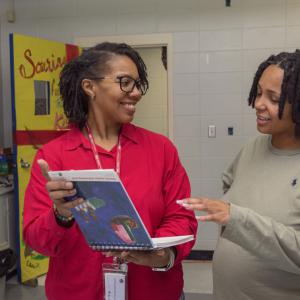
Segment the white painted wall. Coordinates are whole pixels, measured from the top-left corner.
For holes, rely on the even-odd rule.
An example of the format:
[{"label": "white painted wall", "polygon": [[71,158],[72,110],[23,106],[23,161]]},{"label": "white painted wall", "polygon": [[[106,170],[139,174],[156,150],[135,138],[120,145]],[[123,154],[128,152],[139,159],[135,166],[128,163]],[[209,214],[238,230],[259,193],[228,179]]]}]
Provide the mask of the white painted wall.
[{"label": "white painted wall", "polygon": [[[8,33],[13,32],[72,43],[75,37],[108,35],[166,33],[171,33],[173,37],[173,72],[174,136],[181,158],[189,173],[194,195],[201,194],[217,198],[221,193],[220,173],[232,159],[243,143],[256,133],[253,113],[246,105],[247,94],[253,75],[258,63],[269,54],[284,50],[291,50],[300,45],[300,0],[232,0],[232,7],[225,7],[225,0],[47,0],[0,0],[0,25],[1,35],[0,39],[2,75],[1,79],[0,132],[0,144],[11,146],[11,115],[8,40]],[[212,224],[200,225],[197,248],[207,249],[215,247],[217,227]],[[7,23],[5,16],[6,9],[15,4],[16,23]],[[215,124],[217,128],[217,138],[207,138],[207,128],[208,124]],[[234,126],[234,136],[227,136],[227,126]]]}]

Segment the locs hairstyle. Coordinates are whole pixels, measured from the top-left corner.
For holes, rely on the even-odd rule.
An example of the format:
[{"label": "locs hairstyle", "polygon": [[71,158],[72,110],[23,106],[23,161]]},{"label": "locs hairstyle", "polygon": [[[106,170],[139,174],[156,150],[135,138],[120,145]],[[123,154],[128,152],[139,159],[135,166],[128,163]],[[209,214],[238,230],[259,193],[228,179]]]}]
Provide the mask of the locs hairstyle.
[{"label": "locs hairstyle", "polygon": [[71,124],[78,126],[80,129],[84,127],[87,118],[89,97],[83,90],[81,86],[82,80],[85,79],[99,77],[103,76],[109,69],[109,61],[116,55],[124,55],[129,57],[135,64],[137,68],[141,84],[146,91],[149,85],[146,65],[138,53],[138,52],[128,45],[124,43],[115,43],[105,42],[83,51],[81,55],[67,63],[61,71],[59,84],[60,92],[63,102],[63,106],[65,114]]},{"label": "locs hairstyle", "polygon": [[281,92],[279,102],[279,106],[278,115],[280,120],[282,118],[285,102],[287,101],[291,104],[292,108],[292,120],[295,124],[295,136],[300,138],[300,71],[300,50],[297,49],[295,52],[282,52],[276,55],[272,55],[266,60],[261,63],[256,71],[250,92],[248,100],[249,105],[254,106],[257,95],[257,91],[258,83],[262,74],[267,67],[271,65],[275,65],[282,69],[284,73],[283,79],[281,87]]}]

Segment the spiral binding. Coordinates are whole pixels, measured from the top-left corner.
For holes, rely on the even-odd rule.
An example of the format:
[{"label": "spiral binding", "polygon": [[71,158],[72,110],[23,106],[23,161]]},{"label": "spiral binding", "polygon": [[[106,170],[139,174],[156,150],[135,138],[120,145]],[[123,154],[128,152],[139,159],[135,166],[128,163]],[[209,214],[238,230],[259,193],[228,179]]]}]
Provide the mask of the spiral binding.
[{"label": "spiral binding", "polygon": [[94,243],[91,243],[89,246],[94,250],[98,251],[105,250],[148,250],[152,248],[150,245],[142,244],[132,246],[124,245],[108,245],[110,244],[104,245],[98,245]]}]

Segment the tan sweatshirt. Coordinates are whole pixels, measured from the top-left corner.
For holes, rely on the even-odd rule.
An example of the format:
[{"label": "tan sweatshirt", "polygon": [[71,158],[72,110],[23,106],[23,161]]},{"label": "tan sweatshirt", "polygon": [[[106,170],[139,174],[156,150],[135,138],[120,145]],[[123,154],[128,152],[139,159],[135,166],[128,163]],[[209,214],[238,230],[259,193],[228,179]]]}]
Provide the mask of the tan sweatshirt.
[{"label": "tan sweatshirt", "polygon": [[261,135],[245,146],[225,173],[223,177],[225,200],[231,203],[230,220],[220,238],[214,255],[213,270],[214,300],[221,300],[296,300],[300,300],[300,149],[289,151],[276,149],[272,146],[270,135]]}]

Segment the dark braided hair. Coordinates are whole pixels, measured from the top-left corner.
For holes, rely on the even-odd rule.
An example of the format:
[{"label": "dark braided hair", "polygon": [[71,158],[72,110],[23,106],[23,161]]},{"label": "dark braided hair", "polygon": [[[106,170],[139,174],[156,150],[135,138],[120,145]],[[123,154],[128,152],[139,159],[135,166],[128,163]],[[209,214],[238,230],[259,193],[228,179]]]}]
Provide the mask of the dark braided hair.
[{"label": "dark braided hair", "polygon": [[136,50],[124,43],[115,43],[105,42],[83,51],[81,55],[67,63],[62,70],[60,76],[59,88],[63,103],[64,112],[70,123],[82,129],[86,122],[88,110],[89,97],[82,88],[81,84],[83,79],[94,78],[103,76],[109,69],[109,63],[115,55],[124,55],[129,57],[135,64],[137,68],[141,84],[146,92],[149,85],[147,77],[147,69],[144,62]]},{"label": "dark braided hair", "polygon": [[284,71],[284,74],[281,86],[281,92],[279,100],[279,107],[278,116],[281,120],[286,100],[291,104],[292,108],[292,120],[295,124],[295,136],[300,138],[300,71],[300,50],[297,49],[295,52],[282,52],[276,55],[272,55],[266,60],[260,64],[255,74],[252,85],[250,91],[248,100],[248,104],[254,107],[257,94],[257,89],[260,78],[265,69],[271,65],[276,65]]}]

